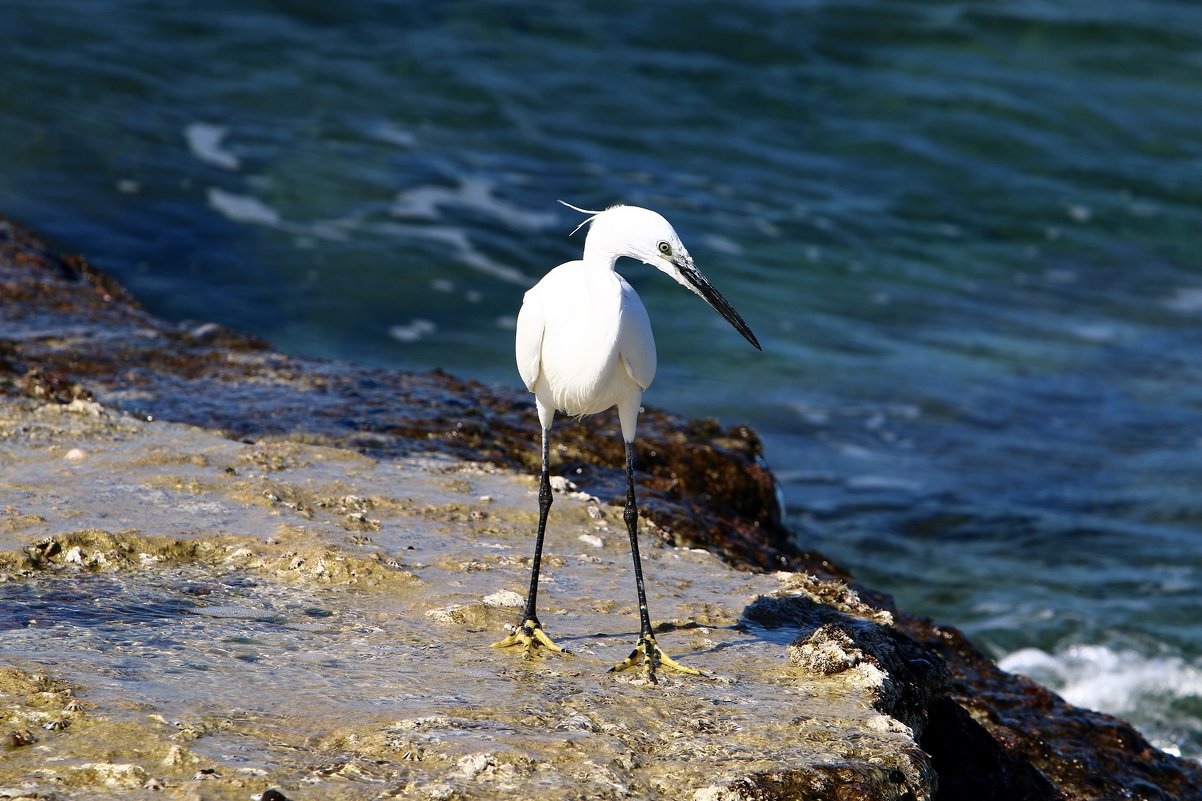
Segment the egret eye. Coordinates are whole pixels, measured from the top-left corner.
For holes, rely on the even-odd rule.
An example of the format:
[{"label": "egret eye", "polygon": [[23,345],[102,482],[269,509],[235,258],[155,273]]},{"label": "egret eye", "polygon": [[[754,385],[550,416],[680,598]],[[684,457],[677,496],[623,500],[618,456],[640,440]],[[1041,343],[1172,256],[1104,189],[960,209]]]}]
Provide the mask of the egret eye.
[{"label": "egret eye", "polygon": [[661,241],[658,245],[658,249],[660,253],[666,256],[671,254],[672,248],[670,244],[665,241]]}]

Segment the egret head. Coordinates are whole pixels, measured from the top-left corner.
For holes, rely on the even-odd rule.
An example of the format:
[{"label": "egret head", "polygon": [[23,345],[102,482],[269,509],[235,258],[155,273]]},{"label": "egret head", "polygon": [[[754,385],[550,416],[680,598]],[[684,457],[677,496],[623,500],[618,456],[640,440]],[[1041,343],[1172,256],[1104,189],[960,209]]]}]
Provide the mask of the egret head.
[{"label": "egret head", "polygon": [[580,225],[590,224],[585,244],[585,258],[607,259],[611,262],[622,256],[637,259],[660,270],[700,297],[725,319],[757,349],[762,349],[757,339],[742,318],[696,267],[690,255],[673,228],[664,217],[656,212],[641,207],[618,205],[597,213],[569,207],[593,215]]}]

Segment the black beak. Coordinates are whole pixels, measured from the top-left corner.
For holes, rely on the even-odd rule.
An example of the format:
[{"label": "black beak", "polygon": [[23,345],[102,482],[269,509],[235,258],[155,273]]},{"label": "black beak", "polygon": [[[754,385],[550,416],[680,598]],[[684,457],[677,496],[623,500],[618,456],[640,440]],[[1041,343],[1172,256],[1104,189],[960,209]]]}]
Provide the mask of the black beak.
[{"label": "black beak", "polygon": [[684,283],[725,319],[757,349],[762,351],[762,347],[747,324],[729,303],[709,282],[694,265],[691,258],[686,257],[679,260],[673,259],[672,262],[677,268],[684,279]]}]

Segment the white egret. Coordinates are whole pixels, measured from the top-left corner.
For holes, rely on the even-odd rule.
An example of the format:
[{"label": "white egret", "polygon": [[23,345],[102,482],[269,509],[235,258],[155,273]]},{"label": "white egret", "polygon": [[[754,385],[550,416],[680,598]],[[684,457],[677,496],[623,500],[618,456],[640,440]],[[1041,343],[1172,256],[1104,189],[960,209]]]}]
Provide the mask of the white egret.
[{"label": "white egret", "polygon": [[627,490],[624,518],[629,534],[640,615],[640,637],[629,657],[609,670],[624,670],[640,663],[651,682],[659,665],[694,675],[698,672],[671,659],[656,644],[647,604],[637,538],[637,511],[634,488],[634,439],[642,395],[655,377],[656,353],[650,322],[643,303],[630,285],[614,269],[619,257],[631,257],[659,269],[702,298],[758,349],[762,349],[750,328],[698,269],[671,225],[659,213],[638,207],[619,205],[598,213],[569,207],[590,215],[576,230],[589,223],[582,259],[555,267],[527,292],[517,320],[516,355],[519,373],[533,395],[542,429],[542,465],[539,489],[539,517],[530,584],[521,621],[514,633],[493,647],[522,646],[528,656],[541,647],[558,652],[564,651],[545,634],[535,611],[545,528],[552,497],[549,475],[549,433],[556,410],[576,417],[598,413],[616,406],[625,447]]}]

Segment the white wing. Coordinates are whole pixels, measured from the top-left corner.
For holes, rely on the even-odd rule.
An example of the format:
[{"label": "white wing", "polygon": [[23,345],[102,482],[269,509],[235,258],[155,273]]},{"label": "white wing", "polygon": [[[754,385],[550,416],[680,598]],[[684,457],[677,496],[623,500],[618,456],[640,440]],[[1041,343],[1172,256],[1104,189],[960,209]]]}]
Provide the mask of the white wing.
[{"label": "white wing", "polygon": [[545,324],[544,313],[541,302],[532,290],[526,293],[523,304],[518,315],[516,327],[516,359],[519,372],[528,390],[533,391],[541,370],[541,355]]},{"label": "white wing", "polygon": [[657,363],[656,351],[650,321],[645,307],[632,287],[621,277],[621,318],[618,339],[618,349],[624,366],[629,376],[645,391],[655,378]]}]

